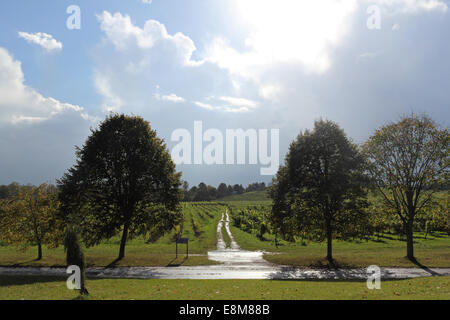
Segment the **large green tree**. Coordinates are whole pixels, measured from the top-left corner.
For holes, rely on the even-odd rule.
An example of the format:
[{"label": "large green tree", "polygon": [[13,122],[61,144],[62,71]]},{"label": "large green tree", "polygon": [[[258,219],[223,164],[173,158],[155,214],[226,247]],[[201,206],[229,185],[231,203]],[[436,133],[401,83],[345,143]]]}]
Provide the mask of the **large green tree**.
[{"label": "large green tree", "polygon": [[369,172],[376,190],[381,194],[388,211],[398,215],[403,223],[407,238],[407,257],[414,261],[414,251],[413,228],[415,217],[432,203],[434,193],[443,185],[448,185],[449,177],[449,150],[450,138],[448,130],[439,128],[434,121],[427,116],[420,116],[412,115],[404,117],[398,122],[388,124],[377,130],[364,146],[364,150],[369,162]]},{"label": "large green tree", "polygon": [[56,247],[61,242],[64,232],[64,226],[63,221],[59,219],[57,214],[59,205],[57,198],[56,187],[49,185],[43,184],[38,187],[30,186],[17,186],[16,194],[9,198],[1,201],[0,232],[0,238],[10,244],[17,245],[25,249],[31,245],[36,246],[38,251],[37,260],[42,259],[42,246]]},{"label": "large green tree", "polygon": [[89,247],[122,232],[118,259],[123,259],[127,240],[136,236],[168,232],[180,221],[181,215],[179,202],[182,196],[181,187],[181,173],[177,173],[165,144],[150,127],[148,122],[137,116],[132,116],[113,114],[100,124],[98,129],[93,130],[82,148],[77,148],[77,162],[63,177],[59,182],[62,213],[69,223],[79,225],[84,242]]},{"label": "large green tree", "polygon": [[352,144],[338,125],[330,121],[316,121],[314,130],[301,133],[291,145],[286,158],[286,165],[279,170],[269,193],[274,202],[271,213],[271,221],[277,232],[292,238],[299,235],[320,241],[327,239],[327,260],[332,261],[332,238],[338,235],[342,238],[360,233],[358,227],[364,216],[364,209],[367,205],[363,171],[364,161],[356,145]]}]

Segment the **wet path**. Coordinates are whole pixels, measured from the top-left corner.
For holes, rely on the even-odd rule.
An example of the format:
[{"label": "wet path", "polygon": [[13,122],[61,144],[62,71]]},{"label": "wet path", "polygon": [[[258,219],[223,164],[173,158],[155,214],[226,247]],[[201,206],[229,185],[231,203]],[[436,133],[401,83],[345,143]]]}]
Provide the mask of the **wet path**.
[{"label": "wet path", "polygon": [[[258,265],[254,266],[244,265],[214,265],[210,266],[186,267],[136,267],[104,268],[89,268],[87,271],[87,278],[124,278],[147,279],[258,279],[291,280],[315,280],[319,279],[324,280],[366,280],[368,275],[365,269],[339,269],[335,270],[317,269],[307,269],[277,266],[266,266]],[[450,268],[435,268],[426,270],[415,268],[381,268],[381,280],[396,279],[403,279],[434,276],[450,276]],[[20,275],[59,276],[66,277],[68,276],[63,268],[10,268],[0,267],[0,275]]]},{"label": "wet path", "polygon": [[[208,252],[208,259],[222,263],[227,266],[238,266],[242,268],[244,267],[250,269],[263,266],[271,267],[275,266],[263,259],[263,251],[248,251],[240,249],[239,245],[235,241],[230,229],[230,221],[227,209],[226,212],[222,213],[222,217],[217,226],[217,235],[218,239],[217,244],[217,250],[211,251]],[[231,241],[230,248],[226,248],[225,242],[223,239],[222,229],[223,225]]]}]

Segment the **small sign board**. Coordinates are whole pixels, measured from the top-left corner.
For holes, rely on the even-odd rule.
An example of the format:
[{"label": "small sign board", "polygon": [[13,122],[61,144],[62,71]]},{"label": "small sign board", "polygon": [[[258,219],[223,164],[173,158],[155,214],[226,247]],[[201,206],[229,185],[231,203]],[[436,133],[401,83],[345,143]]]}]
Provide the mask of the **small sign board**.
[{"label": "small sign board", "polygon": [[177,241],[178,244],[187,244],[188,242],[188,238],[178,238]]}]

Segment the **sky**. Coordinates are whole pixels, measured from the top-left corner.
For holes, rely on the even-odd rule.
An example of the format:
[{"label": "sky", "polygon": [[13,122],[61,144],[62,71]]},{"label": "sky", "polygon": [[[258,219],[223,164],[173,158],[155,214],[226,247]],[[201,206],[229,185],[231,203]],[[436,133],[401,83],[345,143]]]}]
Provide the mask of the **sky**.
[{"label": "sky", "polygon": [[[53,1],[3,0],[0,6],[0,184],[56,182],[75,162],[75,146],[82,146],[93,128],[111,112],[141,115],[166,142],[169,152],[179,143],[171,139],[175,130],[185,129],[194,135],[194,121],[202,121],[203,130],[216,129],[224,134],[229,129],[279,130],[279,159],[282,164],[290,143],[301,131],[313,128],[315,119],[325,119],[337,122],[355,143],[362,143],[379,127],[410,113],[427,113],[441,125],[448,126],[450,111],[450,21],[449,0],[324,0],[320,1],[270,0],[91,0]],[[261,175],[261,164],[181,164],[176,167],[192,186],[202,182],[216,186],[221,182],[246,185],[258,181],[271,182],[272,175]]]}]

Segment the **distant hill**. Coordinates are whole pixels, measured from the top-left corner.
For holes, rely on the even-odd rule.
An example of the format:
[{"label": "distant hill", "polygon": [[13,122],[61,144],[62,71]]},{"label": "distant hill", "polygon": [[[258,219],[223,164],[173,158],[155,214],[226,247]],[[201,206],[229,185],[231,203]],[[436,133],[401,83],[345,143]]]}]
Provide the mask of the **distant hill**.
[{"label": "distant hill", "polygon": [[268,201],[272,200],[267,196],[267,191],[256,191],[252,192],[248,192],[241,194],[233,195],[218,199],[217,201],[221,202],[222,201]]}]

